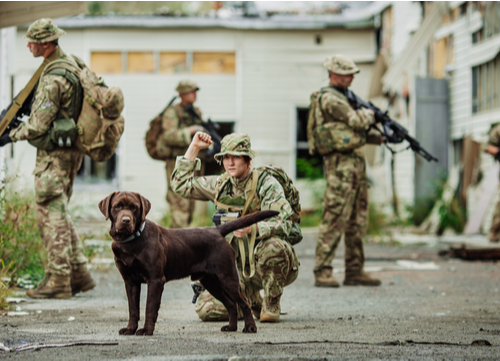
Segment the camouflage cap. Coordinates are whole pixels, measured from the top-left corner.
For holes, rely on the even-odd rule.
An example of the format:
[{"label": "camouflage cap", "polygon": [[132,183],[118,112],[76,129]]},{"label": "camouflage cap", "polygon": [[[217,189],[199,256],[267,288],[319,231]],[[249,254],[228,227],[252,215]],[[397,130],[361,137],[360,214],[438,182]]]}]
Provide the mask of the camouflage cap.
[{"label": "camouflage cap", "polygon": [[183,80],[182,82],[181,80],[175,90],[181,94],[189,93],[196,90],[196,91],[200,89],[199,88],[196,83],[193,82],[188,80]]},{"label": "camouflage cap", "polygon": [[359,73],[360,70],[352,60],[343,55],[337,54],[331,58],[327,58],[323,64],[325,68],[332,72],[336,74],[343,75],[350,75],[354,74]]},{"label": "camouflage cap", "polygon": [[34,43],[40,44],[49,42],[53,41],[57,39],[66,32],[61,29],[59,29],[52,19],[47,18],[43,18],[36,21],[30,25],[24,38],[29,42]]},{"label": "camouflage cap", "polygon": [[251,145],[250,138],[247,134],[232,133],[224,137],[221,142],[221,151],[214,156],[214,157],[218,163],[221,163],[223,156],[227,154],[241,156],[247,156],[253,159],[258,153],[255,151],[251,150]]}]

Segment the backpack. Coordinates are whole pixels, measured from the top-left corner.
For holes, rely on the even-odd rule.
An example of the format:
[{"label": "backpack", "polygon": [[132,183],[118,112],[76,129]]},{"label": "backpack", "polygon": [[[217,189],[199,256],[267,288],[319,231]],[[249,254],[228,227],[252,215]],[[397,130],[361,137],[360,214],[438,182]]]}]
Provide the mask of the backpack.
[{"label": "backpack", "polygon": [[[293,213],[291,217],[292,224],[292,228],[287,239],[290,244],[294,245],[300,242],[303,238],[299,224],[301,219],[300,213],[301,211],[300,198],[299,193],[292,180],[284,170],[280,167],[270,165],[257,168],[253,171],[257,171],[258,177],[257,188],[259,188],[263,179],[262,174],[266,173],[274,177],[281,185],[284,191],[285,197],[292,209]],[[221,205],[217,201],[219,197],[220,193],[229,177],[228,173],[224,173],[219,180],[216,186],[215,196],[214,199],[216,204]]]},{"label": "backpack", "polygon": [[75,113],[79,115],[76,123],[62,112],[65,118],[56,120],[48,134],[41,137],[39,146],[33,144],[39,148],[51,150],[57,146],[62,147],[70,147],[74,145],[78,150],[87,155],[95,161],[102,162],[110,158],[114,153],[124,130],[124,118],[120,115],[124,107],[124,98],[121,89],[116,87],[108,88],[102,79],[89,69],[81,59],[72,55],[78,66],[66,59],[58,59],[50,63],[44,71],[45,74],[54,74],[63,76],[71,82],[75,88],[76,98],[78,98],[78,92],[83,93],[81,103],[76,102]]},{"label": "backpack", "polygon": [[148,153],[153,159],[164,161],[172,156],[169,148],[162,146],[161,142],[157,142],[162,133],[162,118],[163,114],[170,105],[170,103],[165,109],[154,118],[150,122],[149,128],[146,133],[145,139],[145,143]]},{"label": "backpack", "polygon": [[307,127],[307,133],[309,149],[309,153],[313,155],[317,153],[321,155],[327,155],[333,152],[349,152],[366,144],[366,136],[361,132],[355,131],[345,123],[340,121],[326,122],[324,116],[321,106],[321,96],[326,92],[338,93],[332,88],[326,87],[311,94]]}]

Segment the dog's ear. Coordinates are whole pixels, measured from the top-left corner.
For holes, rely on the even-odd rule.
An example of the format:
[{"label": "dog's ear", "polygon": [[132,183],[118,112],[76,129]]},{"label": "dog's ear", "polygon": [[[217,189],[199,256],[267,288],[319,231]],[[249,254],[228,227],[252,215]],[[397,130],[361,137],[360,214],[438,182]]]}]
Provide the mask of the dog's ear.
[{"label": "dog's ear", "polygon": [[151,204],[150,201],[138,193],[135,194],[139,197],[141,204],[141,213],[140,218],[141,216],[141,222],[144,222],[146,218],[146,216],[149,212],[151,208]]},{"label": "dog's ear", "polygon": [[115,194],[120,193],[116,191],[115,191],[102,200],[100,201],[98,205],[101,212],[105,217],[107,221],[109,218],[110,212],[110,208],[111,200]]}]

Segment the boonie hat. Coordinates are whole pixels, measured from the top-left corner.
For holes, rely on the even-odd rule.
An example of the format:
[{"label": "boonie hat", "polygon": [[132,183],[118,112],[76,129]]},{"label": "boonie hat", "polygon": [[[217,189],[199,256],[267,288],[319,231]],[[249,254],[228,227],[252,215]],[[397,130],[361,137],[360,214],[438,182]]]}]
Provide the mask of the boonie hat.
[{"label": "boonie hat", "polygon": [[52,19],[48,18],[43,18],[36,21],[30,25],[24,38],[29,42],[34,43],[40,44],[49,42],[53,41],[57,39],[65,33],[65,31],[61,29],[56,25]]},{"label": "boonie hat", "polygon": [[352,60],[345,56],[338,54],[326,59],[323,65],[330,71],[336,74],[343,75],[350,75],[355,74],[360,72],[360,70]]},{"label": "boonie hat", "polygon": [[199,88],[196,83],[193,82],[188,80],[183,80],[182,82],[181,80],[175,90],[181,94],[189,93],[196,90],[196,91],[200,89]]},{"label": "boonie hat", "polygon": [[258,153],[258,152],[251,150],[251,146],[250,137],[246,134],[232,133],[224,137],[221,142],[221,151],[213,156],[220,165],[223,156],[227,154],[231,155],[240,156],[247,156],[252,160]]}]

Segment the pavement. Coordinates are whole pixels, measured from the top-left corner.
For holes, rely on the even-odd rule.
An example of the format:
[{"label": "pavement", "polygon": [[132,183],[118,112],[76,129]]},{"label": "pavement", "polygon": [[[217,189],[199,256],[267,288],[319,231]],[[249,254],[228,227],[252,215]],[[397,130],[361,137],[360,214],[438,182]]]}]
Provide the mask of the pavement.
[{"label": "pavement", "polygon": [[[108,242],[90,239],[85,243],[101,249],[92,261],[92,274],[98,285],[95,289],[66,300],[38,300],[26,299],[23,292],[16,294],[9,315],[0,318],[0,358],[31,360],[95,360],[328,360],[347,359],[436,360],[500,359],[500,264],[493,262],[480,262],[438,257],[438,252],[456,244],[492,247],[484,236],[456,236],[438,237],[403,234],[392,236],[389,243],[382,237],[365,245],[366,270],[383,281],[380,287],[341,287],[334,289],[313,287],[314,253],[317,229],[303,229],[304,240],[295,247],[301,263],[298,280],[286,288],[283,296],[281,322],[276,324],[257,323],[257,334],[242,334],[243,321],[239,321],[238,332],[227,333],[219,331],[225,322],[202,323],[197,317],[191,303],[192,293],[188,279],[166,283],[154,336],[120,336],[117,331],[128,322],[128,310],[123,281],[112,261]],[[342,282],[344,276],[343,259],[344,250],[342,244],[333,263],[335,276]],[[146,285],[143,285],[140,315],[144,315]]]}]

